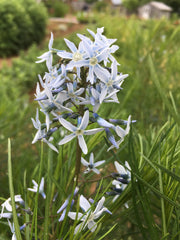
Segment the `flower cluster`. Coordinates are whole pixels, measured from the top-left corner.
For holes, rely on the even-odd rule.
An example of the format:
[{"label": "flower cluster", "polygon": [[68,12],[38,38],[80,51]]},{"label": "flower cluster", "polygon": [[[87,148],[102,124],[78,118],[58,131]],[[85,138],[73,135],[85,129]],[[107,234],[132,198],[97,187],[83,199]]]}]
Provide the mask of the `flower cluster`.
[{"label": "flower cluster", "polygon": [[[64,128],[72,133],[63,137],[58,144],[61,145],[66,143],[77,137],[81,149],[84,154],[88,154],[88,148],[84,139],[84,135],[91,135],[101,131],[104,131],[108,140],[113,145],[108,149],[115,148],[119,148],[120,143],[124,140],[124,137],[128,134],[131,121],[130,115],[128,121],[109,119],[104,119],[96,114],[102,103],[110,102],[119,103],[117,93],[122,89],[121,86],[124,80],[129,75],[118,72],[118,64],[116,60],[112,55],[119,47],[113,44],[117,39],[109,39],[103,35],[103,28],[98,28],[96,33],[88,29],[91,38],[77,33],[80,40],[78,47],[72,42],[66,39],[65,42],[70,51],[59,50],[52,47],[53,43],[53,35],[51,32],[51,38],[49,42],[49,51],[40,56],[39,62],[45,61],[47,66],[48,70],[43,77],[39,76],[39,82],[36,89],[35,100],[40,104],[40,110],[45,116],[45,123],[41,123],[39,119],[39,112],[37,109],[36,119],[32,119],[33,124],[37,131],[32,143],[41,140],[48,144],[54,151],[58,152],[58,147],[53,144],[53,133],[60,131]],[[59,58],[59,63],[53,66],[53,56],[55,53]],[[98,124],[101,128],[96,128],[87,129],[90,124]],[[118,125],[126,123],[127,126],[125,130]]]},{"label": "flower cluster", "polygon": [[[115,119],[105,119],[97,112],[103,103],[119,103],[117,93],[122,90],[122,84],[124,80],[128,75],[120,73],[118,69],[119,64],[112,55],[119,47],[113,44],[117,39],[109,39],[103,35],[103,28],[98,28],[96,33],[88,29],[88,31],[91,36],[89,39],[86,35],[76,34],[80,40],[78,47],[72,42],[66,39],[65,42],[70,51],[57,50],[53,48],[53,36],[52,32],[49,44],[49,50],[39,57],[38,63],[45,62],[48,70],[42,78],[39,74],[39,81],[36,88],[35,99],[38,103],[40,107],[40,112],[44,113],[44,123],[40,119],[39,109],[37,109],[35,119],[32,118],[33,125],[37,131],[32,142],[33,144],[39,140],[45,142],[50,148],[58,153],[58,146],[64,145],[77,137],[77,150],[75,174],[75,183],[73,193],[66,196],[66,200],[62,202],[62,206],[57,210],[55,210],[58,215],[57,223],[64,221],[66,216],[79,222],[74,229],[74,235],[87,228],[94,233],[97,227],[96,220],[105,212],[112,214],[105,206],[105,197],[96,195],[95,202],[91,199],[87,200],[80,192],[79,205],[83,212],[72,212],[71,208],[75,205],[76,197],[80,191],[81,184],[78,183],[81,162],[86,167],[85,174],[92,172],[98,174],[102,172],[97,168],[104,164],[106,160],[94,161],[94,153],[90,152],[89,163],[81,154],[88,154],[88,148],[84,136],[94,135],[99,132],[103,132],[109,142],[110,147],[108,151],[114,148],[118,149],[120,145],[124,140],[130,129],[130,124],[135,121],[129,116],[127,120]],[[113,203],[126,187],[131,179],[130,167],[126,161],[125,168],[115,161],[115,166],[118,173],[113,173],[107,177],[113,177],[112,185],[114,185],[111,192],[105,192],[110,196],[114,196]],[[13,223],[11,223],[12,213],[11,199],[9,198],[3,203],[0,218],[7,218],[12,234],[12,240],[16,239],[16,237]],[[39,184],[32,179],[33,187],[26,190],[39,193],[44,200],[48,200],[44,190],[44,176]],[[25,206],[23,200],[19,194],[15,196],[16,207]],[[58,64],[53,64],[53,56],[56,54],[59,59]],[[54,140],[54,133],[59,133],[58,144]],[[20,209],[29,214],[33,214],[31,209]],[[20,229],[23,230],[28,223],[24,223]],[[57,193],[51,202],[54,203],[57,198]],[[18,213],[19,218],[22,213]],[[6,208],[7,212],[4,212]]]}]

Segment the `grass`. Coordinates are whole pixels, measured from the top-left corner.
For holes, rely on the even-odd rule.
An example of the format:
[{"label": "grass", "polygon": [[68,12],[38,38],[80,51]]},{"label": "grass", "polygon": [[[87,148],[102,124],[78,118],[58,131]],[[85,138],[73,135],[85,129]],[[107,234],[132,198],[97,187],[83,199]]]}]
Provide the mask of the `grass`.
[{"label": "grass", "polygon": [[[92,137],[88,142],[88,148],[94,152],[97,160],[106,159],[107,165],[103,174],[103,181],[92,183],[87,179],[81,174],[82,187],[81,192],[93,198],[97,198],[97,190],[101,195],[111,188],[111,180],[105,177],[112,172],[114,160],[123,164],[127,159],[132,170],[132,178],[131,182],[115,203],[111,204],[112,198],[107,196],[107,206],[113,212],[112,216],[107,214],[100,219],[97,233],[83,232],[78,235],[79,239],[91,239],[134,240],[139,239],[156,240],[180,240],[180,201],[179,197],[180,185],[180,165],[179,161],[180,155],[179,131],[180,126],[179,111],[180,86],[179,82],[180,74],[180,51],[179,47],[180,33],[180,27],[167,20],[157,20],[142,21],[134,17],[128,19],[115,16],[105,16],[101,14],[95,24],[87,27],[91,29],[104,26],[106,36],[110,38],[117,38],[117,43],[120,47],[115,57],[122,64],[118,67],[121,72],[130,74],[123,84],[123,89],[119,95],[120,105],[107,104],[106,108],[100,109],[101,116],[115,118],[127,119],[129,114],[138,121],[131,127],[131,133],[117,151],[106,152],[107,144],[102,133]],[[12,175],[10,168],[9,173],[12,196],[14,187],[15,194],[21,193],[26,200],[27,205],[31,207],[34,213],[31,225],[24,233],[25,239],[31,239],[31,230],[36,229],[35,238],[52,239],[74,239],[72,233],[75,223],[66,221],[61,224],[57,222],[56,211],[72,191],[73,187],[71,184],[75,169],[75,153],[76,149],[75,140],[60,148],[59,155],[48,151],[45,145],[43,152],[40,145],[31,146],[34,131],[30,118],[34,117],[36,105],[28,100],[29,85],[31,89],[35,81],[31,71],[25,71],[34,58],[42,53],[35,45],[30,51],[27,58],[22,52],[22,59],[14,63],[17,67],[15,71],[4,69],[1,74],[2,78],[0,92],[0,100],[1,160],[5,170],[7,155],[7,138],[11,136],[11,159],[9,146],[9,169],[12,161]],[[45,202],[40,202],[39,196],[24,190],[31,185],[31,179],[37,179],[39,183],[42,176],[45,176],[47,198]],[[0,175],[2,184],[1,197],[8,198],[9,194],[7,175]],[[61,38],[55,41],[54,47],[61,49],[65,47]],[[1,224],[1,230],[0,238],[6,239],[4,235],[10,230]],[[52,200],[56,192],[60,193],[56,203],[52,204]],[[20,221],[28,221],[29,217],[26,213]],[[43,68],[39,70],[33,64],[31,69],[44,72]],[[78,41],[73,34],[68,40]],[[27,79],[27,85],[23,85],[23,78]],[[124,207],[127,202],[130,208]],[[99,144],[95,144],[98,138]]]}]

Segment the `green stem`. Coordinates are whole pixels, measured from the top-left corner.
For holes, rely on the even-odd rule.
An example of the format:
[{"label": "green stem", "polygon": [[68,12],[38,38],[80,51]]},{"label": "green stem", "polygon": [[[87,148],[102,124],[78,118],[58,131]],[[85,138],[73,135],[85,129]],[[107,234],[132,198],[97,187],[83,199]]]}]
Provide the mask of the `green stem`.
[{"label": "green stem", "polygon": [[77,187],[78,183],[79,176],[81,164],[81,159],[82,151],[79,145],[78,139],[77,140],[76,158],[76,167],[75,171],[76,185]]},{"label": "green stem", "polygon": [[8,174],[9,182],[9,186],[11,201],[13,217],[13,222],[14,224],[16,237],[18,240],[22,240],[22,239],[19,226],[18,219],[16,211],[15,197],[14,190],[13,181],[12,170],[11,153],[11,142],[9,138],[8,140]]}]

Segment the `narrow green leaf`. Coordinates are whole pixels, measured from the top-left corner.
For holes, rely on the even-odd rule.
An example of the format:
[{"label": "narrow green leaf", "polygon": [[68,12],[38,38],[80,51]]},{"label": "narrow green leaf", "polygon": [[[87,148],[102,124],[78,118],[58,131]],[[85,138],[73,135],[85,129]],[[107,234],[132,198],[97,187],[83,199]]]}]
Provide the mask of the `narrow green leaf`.
[{"label": "narrow green leaf", "polygon": [[12,208],[13,218],[13,222],[14,224],[16,237],[18,240],[22,240],[21,233],[20,234],[20,229],[19,225],[18,220],[16,209],[15,201],[14,196],[15,198],[14,192],[13,181],[12,170],[11,153],[11,142],[9,138],[8,140],[8,170],[9,186],[10,193]]},{"label": "narrow green leaf", "polygon": [[159,168],[170,176],[174,179],[178,181],[179,183],[180,181],[180,177],[171,171],[161,165],[157,163],[154,163],[155,165],[159,167]]},{"label": "narrow green leaf", "polygon": [[117,224],[117,223],[113,225],[115,226],[113,226],[102,236],[97,240],[100,240],[106,237],[117,225]]}]

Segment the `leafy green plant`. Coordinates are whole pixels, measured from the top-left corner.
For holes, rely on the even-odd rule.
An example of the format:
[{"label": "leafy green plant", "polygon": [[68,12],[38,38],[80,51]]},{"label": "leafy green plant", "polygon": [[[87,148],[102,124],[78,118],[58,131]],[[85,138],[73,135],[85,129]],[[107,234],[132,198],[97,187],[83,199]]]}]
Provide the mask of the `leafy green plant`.
[{"label": "leafy green plant", "polygon": [[13,0],[7,1],[2,0],[0,3],[0,56],[3,57],[17,54],[21,49],[25,49],[31,45],[34,41],[39,42],[44,37],[47,17],[45,9],[43,5],[39,5],[33,0],[29,0],[27,5],[22,1],[17,2]]},{"label": "leafy green plant", "polygon": [[39,3],[37,4],[35,0],[19,0],[23,3],[21,3],[24,7],[26,11],[26,14],[29,15],[30,18],[32,23],[32,31],[31,42],[39,43],[44,39],[46,31],[46,28],[48,16],[47,11],[43,3]]},{"label": "leafy green plant", "polygon": [[0,55],[1,57],[13,54],[16,54],[19,50],[20,49],[25,48],[29,46],[31,42],[32,27],[32,23],[30,17],[27,15],[25,10],[23,6],[18,2],[13,0],[11,1],[6,1],[2,0],[0,3]]},{"label": "leafy green plant", "polygon": [[93,7],[95,8],[93,9],[99,12],[103,11],[107,8],[108,4],[104,1],[97,1],[94,5]]},{"label": "leafy green plant", "polygon": [[56,1],[52,1],[50,4],[50,15],[53,17],[64,17],[69,11],[69,6],[61,0],[54,0]]}]

